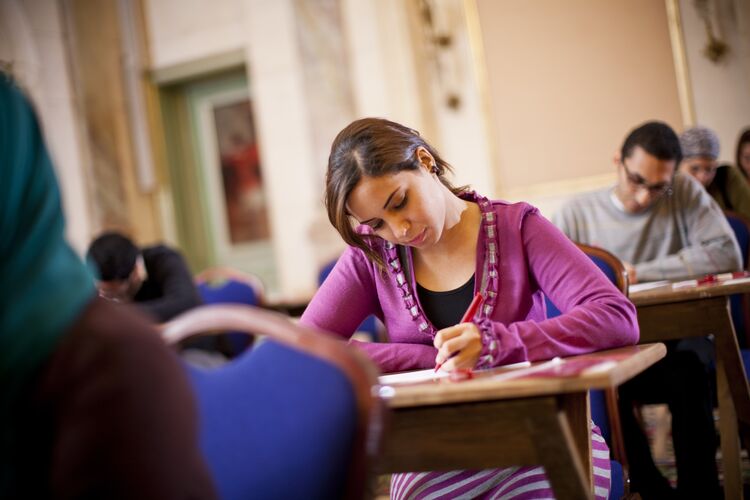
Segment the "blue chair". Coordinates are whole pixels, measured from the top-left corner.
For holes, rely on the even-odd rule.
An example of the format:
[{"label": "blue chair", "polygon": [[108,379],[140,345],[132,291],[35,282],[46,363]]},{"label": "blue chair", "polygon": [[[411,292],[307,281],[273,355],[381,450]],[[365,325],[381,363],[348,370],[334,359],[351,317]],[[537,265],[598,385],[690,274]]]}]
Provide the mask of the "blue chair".
[{"label": "blue chair", "polygon": [[[591,418],[597,424],[609,446],[613,458],[610,462],[612,482],[609,499],[620,499],[629,492],[628,464],[624,446],[618,408],[616,388],[603,391],[590,391]],[[597,247],[576,243],[579,248],[587,255],[617,288],[627,296],[628,292],[628,278],[627,273],[621,261],[608,251]],[[561,314],[558,308],[545,296],[547,318],[555,317]]]},{"label": "blue chair", "polygon": [[[743,350],[750,347],[750,297],[746,294],[735,294],[730,297],[730,307],[735,331],[739,345]],[[737,213],[729,211],[724,211],[725,215],[735,235],[739,245],[742,257],[742,268],[750,271],[750,222],[743,216]]]},{"label": "blue chair", "polygon": [[371,486],[370,467],[380,446],[384,407],[372,390],[377,383],[377,371],[371,363],[340,340],[305,329],[278,313],[240,305],[216,305],[199,307],[180,316],[165,326],[163,336],[171,344],[193,335],[220,330],[231,330],[266,335],[267,339],[221,367],[209,370],[185,366],[197,400],[201,449],[221,498],[230,500],[252,498],[305,498],[318,499],[341,498],[362,498]]},{"label": "blue chair", "polygon": [[[384,327],[378,318],[373,315],[370,315],[363,321],[357,329],[357,332],[363,332],[369,335],[372,341],[375,342],[382,341],[384,334]],[[334,259],[323,267],[319,273],[318,278],[318,283],[319,287],[323,283],[335,266],[338,259]]]},{"label": "blue chair", "polygon": [[[262,306],[264,299],[264,288],[260,279],[255,276],[227,267],[211,267],[196,275],[195,282],[204,304],[243,304],[253,306]],[[221,335],[193,341],[189,346],[218,351],[230,358],[235,357],[250,347],[254,338],[243,333],[233,332],[226,332]]]}]

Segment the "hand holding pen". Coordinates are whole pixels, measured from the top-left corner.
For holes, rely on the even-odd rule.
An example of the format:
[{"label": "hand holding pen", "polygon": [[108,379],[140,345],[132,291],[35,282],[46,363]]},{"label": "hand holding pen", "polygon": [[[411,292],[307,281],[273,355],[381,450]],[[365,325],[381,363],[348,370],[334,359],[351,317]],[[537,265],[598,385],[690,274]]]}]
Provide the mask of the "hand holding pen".
[{"label": "hand holding pen", "polygon": [[442,366],[448,371],[463,368],[474,368],[482,348],[480,331],[476,325],[471,322],[483,300],[481,292],[476,294],[461,320],[459,324],[438,331],[434,340],[434,345],[438,350],[435,371],[437,372]]}]

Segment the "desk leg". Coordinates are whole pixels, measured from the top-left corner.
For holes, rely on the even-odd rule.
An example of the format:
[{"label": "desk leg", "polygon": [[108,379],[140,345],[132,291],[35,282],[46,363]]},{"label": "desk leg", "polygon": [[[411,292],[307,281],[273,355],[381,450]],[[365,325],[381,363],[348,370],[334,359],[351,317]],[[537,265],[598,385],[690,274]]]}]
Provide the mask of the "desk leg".
[{"label": "desk leg", "polygon": [[572,394],[561,397],[558,409],[537,414],[532,421],[529,429],[534,437],[533,441],[551,485],[558,499],[570,499],[593,498],[593,484],[589,418],[588,393]]},{"label": "desk leg", "polygon": [[593,494],[593,478],[592,449],[590,423],[591,419],[589,393],[580,393],[566,394],[560,398],[560,404],[567,417],[578,454]]},{"label": "desk leg", "polygon": [[717,358],[721,358],[723,362],[723,368],[726,378],[737,415],[744,428],[750,427],[750,391],[734,328],[731,317],[729,297],[726,297],[722,313],[715,318],[717,330],[715,337],[715,342]]},{"label": "desk leg", "polygon": [[[717,320],[717,326],[719,330],[715,336],[717,380],[717,397],[719,405],[719,423],[724,474],[724,489],[726,498],[742,498],[743,490],[742,484],[741,461],[738,434],[738,416],[745,429],[750,418],[750,398],[748,398],[748,386],[731,316],[729,299],[727,296],[722,314]],[[743,438],[748,446],[748,437],[746,432]]]},{"label": "desk leg", "polygon": [[723,467],[723,478],[725,498],[735,498],[742,499],[743,490],[742,486],[741,461],[738,434],[737,417],[731,395],[723,361],[721,357],[717,355],[717,396],[719,408],[719,425]]}]

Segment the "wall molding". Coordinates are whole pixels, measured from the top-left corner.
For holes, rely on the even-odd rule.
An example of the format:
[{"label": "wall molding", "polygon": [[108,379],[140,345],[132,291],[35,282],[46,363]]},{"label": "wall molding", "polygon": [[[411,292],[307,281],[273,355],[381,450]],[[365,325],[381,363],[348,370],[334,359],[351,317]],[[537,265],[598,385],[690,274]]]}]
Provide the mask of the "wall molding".
[{"label": "wall molding", "polygon": [[153,69],[149,72],[151,81],[158,85],[170,85],[229,70],[244,66],[247,60],[247,56],[244,49],[240,48],[230,51],[199,58],[182,63]]},{"label": "wall molding", "polygon": [[669,31],[672,49],[682,117],[685,128],[695,125],[696,119],[694,101],[689,69],[680,9],[679,0],[665,0],[669,26]]}]

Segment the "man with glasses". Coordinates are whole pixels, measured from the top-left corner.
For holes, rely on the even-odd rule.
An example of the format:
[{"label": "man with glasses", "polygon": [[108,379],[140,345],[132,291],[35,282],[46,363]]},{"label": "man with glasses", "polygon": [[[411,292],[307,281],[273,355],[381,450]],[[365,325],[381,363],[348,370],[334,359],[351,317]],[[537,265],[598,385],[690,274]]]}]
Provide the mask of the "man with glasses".
[{"label": "man with glasses", "polygon": [[731,229],[719,208],[701,186],[690,177],[675,172],[682,158],[679,140],[674,132],[668,125],[658,122],[648,122],[633,130],[614,159],[617,176],[616,186],[575,197],[554,216],[554,223],[574,241],[599,246],[613,253],[626,263],[631,283],[669,279],[676,280],[739,269],[742,265],[739,250]]},{"label": "man with glasses", "polygon": [[[699,183],[689,176],[675,172],[682,157],[678,136],[667,124],[649,121],[631,131],[614,160],[618,180],[613,187],[581,195],[571,200],[555,215],[554,222],[572,240],[606,249],[622,259],[628,272],[631,283],[659,280],[678,280],[741,269],[739,246],[721,210]],[[710,364],[712,355],[709,343],[703,339],[668,344],[668,354],[662,361],[620,388],[620,409],[627,454],[631,469],[632,490],[645,498],[673,498],[677,492],[680,498],[720,498],[715,458],[716,442],[712,411]],[[645,403],[668,403],[672,416],[672,431],[678,474],[678,491],[674,491],[653,462],[647,439],[632,411],[634,401]]]}]

